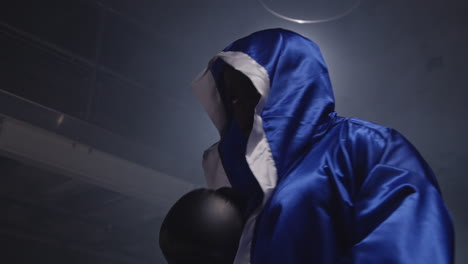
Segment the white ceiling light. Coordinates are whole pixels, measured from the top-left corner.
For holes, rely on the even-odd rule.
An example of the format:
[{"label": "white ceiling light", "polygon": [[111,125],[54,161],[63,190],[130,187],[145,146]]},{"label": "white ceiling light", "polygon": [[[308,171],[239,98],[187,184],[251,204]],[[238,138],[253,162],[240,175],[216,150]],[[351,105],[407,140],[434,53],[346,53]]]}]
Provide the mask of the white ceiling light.
[{"label": "white ceiling light", "polygon": [[258,0],[265,9],[270,13],[282,19],[301,24],[323,23],[341,19],[355,10],[360,4],[362,0]]}]

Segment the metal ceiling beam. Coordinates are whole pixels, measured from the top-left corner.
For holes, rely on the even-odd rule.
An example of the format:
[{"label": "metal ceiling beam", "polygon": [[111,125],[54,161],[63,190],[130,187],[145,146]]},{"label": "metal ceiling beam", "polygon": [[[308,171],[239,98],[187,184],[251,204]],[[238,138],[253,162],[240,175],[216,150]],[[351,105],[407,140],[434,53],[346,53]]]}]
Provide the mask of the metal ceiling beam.
[{"label": "metal ceiling beam", "polygon": [[153,169],[148,168],[118,157],[43,129],[9,117],[0,115],[0,154],[44,169],[100,186],[104,188],[130,196],[139,198],[154,204],[158,211],[162,213],[167,210],[167,205],[173,203],[184,193],[194,188],[194,185],[164,174]]},{"label": "metal ceiling beam", "polygon": [[[154,87],[131,78],[123,74],[103,65],[95,57],[95,60],[91,60],[44,39],[29,32],[24,31],[10,24],[4,22],[0,20],[0,32],[9,36],[9,37],[18,39],[26,42],[33,47],[39,48],[48,52],[52,55],[56,56],[72,63],[78,63],[96,71],[96,74],[104,73],[125,84],[148,92],[151,94],[154,92]],[[165,94],[158,95],[163,96],[174,105],[185,110],[187,106],[181,103],[177,99]],[[104,25],[98,25],[101,27],[98,37],[99,42],[103,41],[101,36],[105,30]],[[96,47],[98,50],[103,43],[96,43]],[[114,9],[105,9],[108,11]],[[170,44],[174,46],[175,42]],[[154,36],[151,35],[155,42]]]}]

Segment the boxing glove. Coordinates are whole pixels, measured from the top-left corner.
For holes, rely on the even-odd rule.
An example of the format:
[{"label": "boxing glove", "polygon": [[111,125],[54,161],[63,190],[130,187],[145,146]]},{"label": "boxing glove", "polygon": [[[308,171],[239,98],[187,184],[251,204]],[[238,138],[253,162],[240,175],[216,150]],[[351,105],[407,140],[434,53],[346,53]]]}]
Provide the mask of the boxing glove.
[{"label": "boxing glove", "polygon": [[245,203],[237,193],[231,188],[224,187],[217,190],[205,189],[199,189],[191,191],[180,198],[169,211],[162,224],[160,231],[159,244],[164,255],[169,264],[193,264],[197,263],[218,264],[232,264],[234,260],[244,225],[244,221],[243,217],[245,208]]}]

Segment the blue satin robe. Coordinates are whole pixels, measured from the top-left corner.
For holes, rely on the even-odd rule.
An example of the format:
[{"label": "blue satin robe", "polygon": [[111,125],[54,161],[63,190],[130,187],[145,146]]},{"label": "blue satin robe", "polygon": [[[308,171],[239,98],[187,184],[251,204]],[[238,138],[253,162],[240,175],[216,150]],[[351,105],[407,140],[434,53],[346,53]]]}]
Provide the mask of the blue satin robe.
[{"label": "blue satin robe", "polygon": [[[265,78],[269,85],[267,94],[257,86],[265,105],[257,113],[263,123],[254,123],[253,133],[258,133],[267,140],[275,168],[276,185],[262,205],[262,192],[260,176],[252,174],[246,161],[246,143],[229,115],[229,107],[225,107],[228,122],[216,124],[222,136],[218,149],[223,163],[224,170],[232,186],[248,198],[251,207],[261,206],[261,212],[256,219],[248,260],[253,264],[284,264],[288,263],[345,264],[453,264],[454,233],[451,219],[443,200],[434,174],[416,149],[400,134],[393,129],[355,118],[340,118],[334,111],[334,99],[326,65],[316,44],[292,31],[273,29],[258,32],[235,42],[224,50],[223,60],[219,59],[209,66],[220,95],[223,99],[222,64],[227,62],[243,71],[242,64],[236,62],[239,53],[246,56],[256,64],[250,69],[261,68],[267,73],[266,78],[247,70],[243,72],[255,83],[256,78]],[[249,164],[258,170],[262,164]],[[213,121],[221,118],[212,116]]]},{"label": "blue satin robe", "polygon": [[314,263],[325,264],[340,263],[378,264],[453,263],[453,233],[451,219],[443,202],[434,175],[426,163],[410,143],[396,131],[354,118],[349,119],[334,117],[330,122],[323,137],[301,158],[278,184],[272,197],[265,207],[257,223],[254,244],[252,248],[252,263]]}]

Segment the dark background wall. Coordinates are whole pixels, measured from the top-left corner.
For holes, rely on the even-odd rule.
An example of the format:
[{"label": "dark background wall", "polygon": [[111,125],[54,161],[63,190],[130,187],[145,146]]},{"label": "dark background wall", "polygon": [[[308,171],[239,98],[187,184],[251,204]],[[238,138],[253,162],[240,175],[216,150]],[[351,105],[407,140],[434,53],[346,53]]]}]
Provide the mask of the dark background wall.
[{"label": "dark background wall", "polygon": [[[274,17],[264,9],[258,1],[226,1],[204,0],[199,1],[113,0],[77,0],[69,1],[47,0],[18,0],[0,2],[0,89],[89,123],[142,146],[153,149],[164,156],[146,157],[141,163],[194,184],[203,185],[203,178],[200,164],[202,151],[217,139],[216,131],[194,98],[189,87],[190,82],[205,66],[209,58],[235,39],[265,28],[281,27],[293,30],[310,38],[320,45],[330,69],[339,115],[355,116],[395,128],[404,134],[420,151],[435,171],[456,226],[457,241],[457,263],[465,263],[468,259],[464,250],[468,245],[468,214],[465,208],[468,183],[465,176],[468,162],[467,144],[468,124],[466,120],[467,104],[468,60],[468,3],[462,0],[430,1],[376,0],[362,2],[358,9],[342,19],[323,24],[297,24]],[[308,1],[290,1],[291,5],[302,8],[288,10],[288,5],[280,6],[287,12],[299,12],[306,7],[313,8]],[[328,7],[323,12],[332,12],[341,8],[337,1],[328,1]],[[317,1],[319,5],[327,5],[326,1]]]}]

